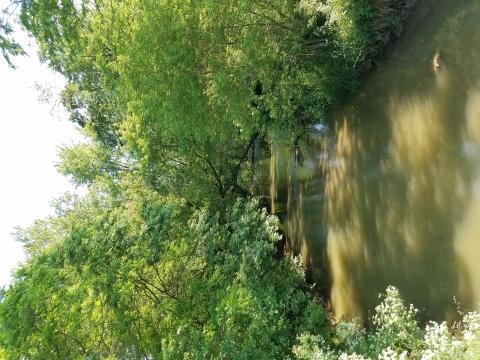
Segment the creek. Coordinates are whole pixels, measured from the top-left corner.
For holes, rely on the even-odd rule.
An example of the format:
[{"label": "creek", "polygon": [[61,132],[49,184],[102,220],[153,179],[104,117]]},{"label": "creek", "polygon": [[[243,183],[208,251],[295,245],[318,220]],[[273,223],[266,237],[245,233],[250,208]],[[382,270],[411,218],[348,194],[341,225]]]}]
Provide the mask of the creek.
[{"label": "creek", "polygon": [[[266,180],[261,191],[270,199],[271,210],[281,218],[286,236],[286,251],[301,255],[318,290],[326,294],[330,308],[338,319],[343,314],[368,320],[381,300],[378,295],[390,285],[396,286],[405,302],[417,307],[423,320],[452,320],[456,318],[458,303],[463,310],[477,309],[480,295],[480,2],[476,0],[424,0],[416,4],[401,36],[365,78],[359,90],[342,108],[331,112],[323,123],[311,128],[307,142],[295,150],[289,135],[276,134],[271,145],[270,157],[261,161],[261,172]],[[434,55],[440,51],[440,69],[434,68]]]}]

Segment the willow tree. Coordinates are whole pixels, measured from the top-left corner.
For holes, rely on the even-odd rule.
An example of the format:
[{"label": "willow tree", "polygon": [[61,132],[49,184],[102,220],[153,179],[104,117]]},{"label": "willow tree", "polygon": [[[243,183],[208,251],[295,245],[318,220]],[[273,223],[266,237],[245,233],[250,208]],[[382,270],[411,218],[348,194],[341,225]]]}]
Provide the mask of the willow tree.
[{"label": "willow tree", "polygon": [[12,36],[13,30],[11,25],[8,21],[3,15],[0,19],[0,50],[4,59],[11,68],[16,68],[11,59],[11,56],[25,55],[26,54],[24,50],[15,40]]}]

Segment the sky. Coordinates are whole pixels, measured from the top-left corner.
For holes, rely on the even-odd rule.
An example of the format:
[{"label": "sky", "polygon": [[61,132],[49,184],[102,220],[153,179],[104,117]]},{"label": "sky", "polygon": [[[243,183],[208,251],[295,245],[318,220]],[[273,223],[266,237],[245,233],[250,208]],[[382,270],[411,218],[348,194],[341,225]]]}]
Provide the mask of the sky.
[{"label": "sky", "polygon": [[54,214],[50,204],[53,198],[57,197],[63,193],[74,189],[66,178],[57,173],[54,166],[57,156],[58,146],[81,140],[81,136],[73,124],[68,121],[68,116],[65,112],[57,111],[55,116],[51,116],[52,104],[40,104],[34,86],[35,82],[52,85],[59,91],[65,82],[63,77],[50,71],[46,65],[40,64],[36,55],[36,47],[29,43],[34,43],[26,35],[17,31],[14,39],[21,44],[30,56],[14,57],[12,62],[19,68],[12,70],[0,55],[0,211],[0,287],[9,283],[11,270],[25,259],[21,244],[15,242],[11,235],[15,226],[28,227],[36,219],[41,219]]}]

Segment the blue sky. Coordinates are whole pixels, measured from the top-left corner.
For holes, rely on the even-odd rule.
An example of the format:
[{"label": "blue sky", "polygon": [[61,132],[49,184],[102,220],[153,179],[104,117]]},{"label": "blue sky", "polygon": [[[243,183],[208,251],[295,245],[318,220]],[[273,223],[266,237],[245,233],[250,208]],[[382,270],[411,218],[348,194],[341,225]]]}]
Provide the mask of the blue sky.
[{"label": "blue sky", "polygon": [[20,244],[14,242],[11,236],[14,226],[28,227],[35,219],[43,218],[54,213],[50,205],[51,200],[67,190],[72,190],[68,180],[57,173],[54,168],[58,146],[62,144],[80,140],[81,136],[72,123],[68,122],[66,113],[57,111],[54,117],[50,113],[53,105],[39,104],[34,87],[35,82],[51,85],[60,89],[64,83],[64,79],[50,71],[46,66],[39,63],[36,54],[36,48],[27,44],[32,41],[25,34],[16,32],[15,37],[24,47],[30,56],[13,58],[13,62],[19,68],[11,70],[0,56],[0,162],[1,166],[0,177],[0,287],[10,282],[10,270],[25,258]]}]

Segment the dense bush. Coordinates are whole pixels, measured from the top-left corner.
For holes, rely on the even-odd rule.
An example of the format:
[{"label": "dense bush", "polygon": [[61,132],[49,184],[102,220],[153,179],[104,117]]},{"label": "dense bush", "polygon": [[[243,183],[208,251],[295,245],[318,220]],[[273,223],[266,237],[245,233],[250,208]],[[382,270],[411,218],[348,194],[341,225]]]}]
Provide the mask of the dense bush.
[{"label": "dense bush", "polygon": [[164,199],[127,176],[109,188],[97,183],[85,198],[66,197],[57,204],[58,216],[36,223],[26,230],[18,229],[16,237],[25,244],[30,259],[16,271],[12,285],[3,292],[0,307],[0,349],[12,358],[59,359],[75,358],[158,359],[241,358],[269,359],[289,356],[298,332],[325,332],[327,316],[324,309],[312,301],[300,264],[287,257],[276,261],[278,235],[276,231],[276,219],[259,210],[257,201],[239,201],[222,216],[209,214],[206,210],[193,213],[175,200]]},{"label": "dense bush", "polygon": [[412,305],[406,307],[400,297],[398,291],[395,287],[389,286],[384,300],[376,309],[376,313],[373,317],[374,329],[362,329],[358,320],[349,321],[343,319],[335,324],[331,338],[305,333],[299,335],[298,342],[293,351],[297,359],[323,359],[327,360],[342,359],[382,359],[386,360],[407,359],[478,359],[480,355],[480,314],[476,312],[464,314],[461,321],[448,328],[446,322],[440,324],[430,321],[422,331],[416,318],[417,310]]}]

